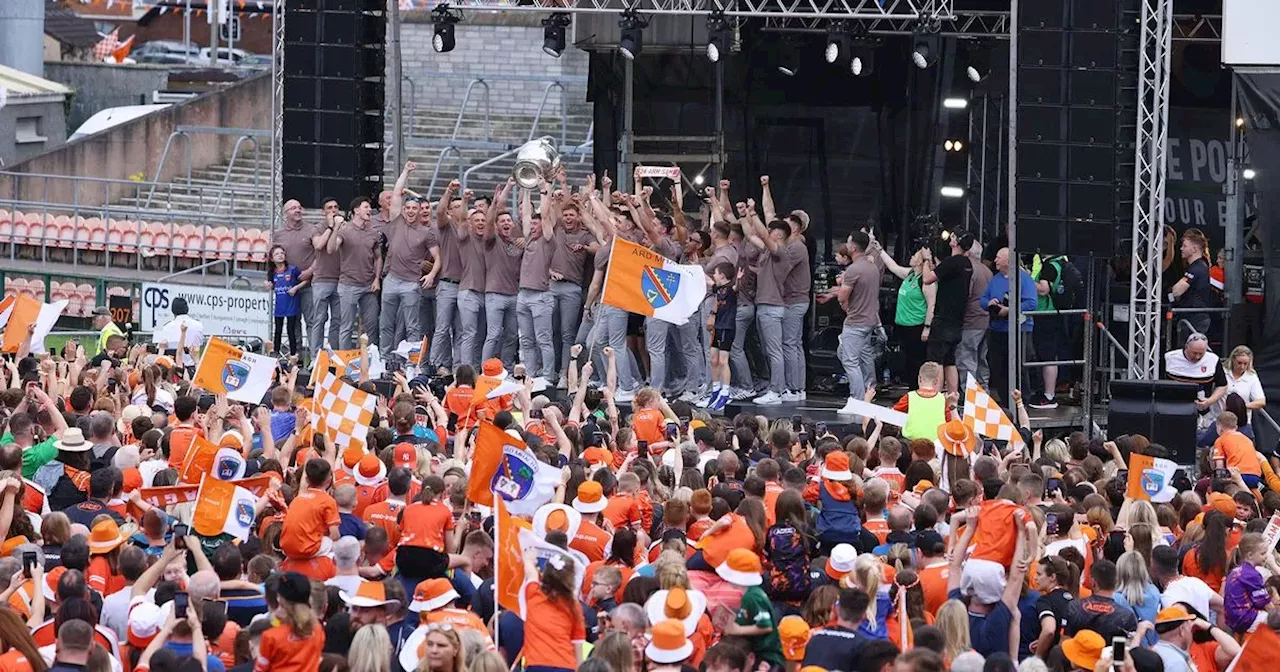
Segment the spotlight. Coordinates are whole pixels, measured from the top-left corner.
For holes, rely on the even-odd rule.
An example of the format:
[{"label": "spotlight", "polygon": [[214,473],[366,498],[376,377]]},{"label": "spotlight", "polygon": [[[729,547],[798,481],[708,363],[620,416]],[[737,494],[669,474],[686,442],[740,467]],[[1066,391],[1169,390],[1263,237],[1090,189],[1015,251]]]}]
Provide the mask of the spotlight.
[{"label": "spotlight", "polygon": [[781,43],[777,52],[777,68],[780,73],[788,77],[792,77],[796,75],[800,67],[800,58],[797,44],[794,40],[788,39],[784,39]]},{"label": "spotlight", "polygon": [[451,11],[449,5],[445,3],[438,6],[432,11],[432,20],[434,32],[432,42],[433,49],[438,53],[447,53],[453,50],[456,44],[455,37],[455,24],[461,20],[461,15]]},{"label": "spotlight", "polygon": [[623,15],[620,25],[621,33],[618,49],[627,60],[633,60],[641,51],[643,47],[643,29],[646,23],[635,10],[627,10]]},{"label": "spotlight", "polygon": [[967,99],[961,98],[950,97],[943,100],[943,107],[947,109],[954,109],[959,110],[966,109],[968,103]]},{"label": "spotlight", "polygon": [[916,36],[912,54],[912,61],[919,69],[925,69],[931,66],[937,62],[939,49],[939,42],[937,36]]},{"label": "spotlight", "polygon": [[966,74],[970,81],[976,84],[986,79],[991,73],[991,55],[989,47],[977,42],[968,46],[966,51],[968,56]]},{"label": "spotlight", "polygon": [[1251,168],[1245,168],[1242,172],[1243,179],[1248,180],[1253,180],[1256,176],[1256,171]]},{"label": "spotlight", "polygon": [[842,61],[849,59],[852,47],[852,38],[849,34],[846,25],[843,21],[836,21],[828,29],[828,36],[824,56],[827,63],[832,64],[838,64]]},{"label": "spotlight", "polygon": [[566,47],[566,29],[571,23],[570,17],[567,13],[557,12],[542,20],[541,24],[544,30],[544,41],[542,49],[548,55],[554,58],[560,58]]},{"label": "spotlight", "polygon": [[706,180],[702,174],[697,174],[693,180],[695,186],[702,186]]},{"label": "spotlight", "polygon": [[719,62],[723,55],[729,52],[732,40],[732,33],[728,21],[721,10],[708,15],[707,20],[708,43],[706,49],[707,58],[713,63]]},{"label": "spotlight", "polygon": [[871,75],[874,71],[875,53],[875,44],[871,42],[861,42],[854,45],[852,52],[853,54],[850,65],[850,71],[855,76]]},{"label": "spotlight", "polygon": [[1245,124],[1245,120],[1242,116],[1238,116],[1235,120],[1235,126],[1238,128],[1243,128]]},{"label": "spotlight", "polygon": [[947,198],[961,198],[965,196],[965,191],[962,187],[956,186],[943,186],[940,191],[941,196]]},{"label": "spotlight", "polygon": [[950,152],[959,152],[963,150],[964,146],[963,142],[959,139],[952,140],[951,138],[945,141],[943,146],[945,151]]}]

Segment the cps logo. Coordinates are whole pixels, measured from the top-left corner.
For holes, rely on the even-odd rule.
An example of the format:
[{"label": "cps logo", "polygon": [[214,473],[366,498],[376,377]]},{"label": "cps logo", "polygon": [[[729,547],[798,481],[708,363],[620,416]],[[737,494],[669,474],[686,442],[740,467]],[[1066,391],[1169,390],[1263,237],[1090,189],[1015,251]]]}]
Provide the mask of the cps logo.
[{"label": "cps logo", "polygon": [[143,293],[143,301],[146,306],[162,310],[168,309],[170,305],[168,289],[156,287],[147,287]]}]

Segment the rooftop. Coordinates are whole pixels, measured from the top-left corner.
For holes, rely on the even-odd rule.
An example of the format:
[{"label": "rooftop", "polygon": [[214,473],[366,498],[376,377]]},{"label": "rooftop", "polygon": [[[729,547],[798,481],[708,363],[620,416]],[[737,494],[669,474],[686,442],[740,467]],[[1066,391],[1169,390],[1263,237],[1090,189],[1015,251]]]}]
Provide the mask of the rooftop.
[{"label": "rooftop", "polygon": [[0,89],[5,89],[10,97],[42,96],[49,95],[67,95],[72,93],[72,89],[57,82],[52,81],[0,64]]}]

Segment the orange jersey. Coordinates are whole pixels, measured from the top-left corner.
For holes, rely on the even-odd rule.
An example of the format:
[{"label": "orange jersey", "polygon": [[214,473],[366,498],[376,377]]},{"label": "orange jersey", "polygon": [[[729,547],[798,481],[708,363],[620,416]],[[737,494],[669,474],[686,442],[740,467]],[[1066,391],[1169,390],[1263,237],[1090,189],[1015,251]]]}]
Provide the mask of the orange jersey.
[{"label": "orange jersey", "polygon": [[399,515],[407,507],[403,501],[392,499],[387,499],[371,505],[365,509],[362,518],[368,525],[380,527],[387,532],[389,545],[393,547],[398,546],[401,535],[401,530],[399,522]]},{"label": "orange jersey", "polygon": [[[411,478],[409,490],[403,501],[411,503],[417,500],[422,490],[422,483],[416,475]],[[392,498],[390,493],[388,484],[385,481],[376,487],[373,502],[380,502]]]},{"label": "orange jersey", "polygon": [[884,517],[875,518],[869,519],[863,523],[863,528],[875,535],[879,544],[883,544],[887,543],[887,536],[890,532],[887,521]]},{"label": "orange jersey", "polygon": [[0,655],[0,672],[32,672],[33,668],[30,662],[16,649],[11,649],[5,653]]},{"label": "orange jersey", "polygon": [[974,535],[973,551],[969,559],[982,559],[999,563],[1007,569],[1011,567],[1018,537],[1018,527],[1024,526],[1029,519],[1027,512],[1016,504],[1008,500],[996,499],[984,501],[980,506],[977,530]]},{"label": "orange jersey", "polygon": [[767,527],[772,527],[776,522],[776,506],[778,498],[784,490],[781,484],[768,480],[765,484],[765,491],[763,499],[766,513],[766,521]]},{"label": "orange jersey", "polygon": [[1214,455],[1224,457],[1228,467],[1237,467],[1242,474],[1261,476],[1261,465],[1253,442],[1245,435],[1237,431],[1231,431],[1218,437],[1215,441],[1213,447]]},{"label": "orange jersey", "polygon": [[607,562],[602,560],[589,563],[584,571],[582,599],[586,600],[592,588],[592,583],[597,570],[605,566],[617,567],[621,575],[621,581],[614,597],[621,604],[623,590],[634,574],[635,570],[627,565],[616,562]]},{"label": "orange jersey", "polygon": [[523,587],[528,613],[538,615],[526,621],[524,628],[524,640],[522,652],[526,667],[540,666],[571,669],[579,667],[574,645],[584,642],[586,635],[581,604],[575,600],[569,602],[549,600],[542,592],[540,583],[534,581]]},{"label": "orange jersey", "polygon": [[612,536],[602,528],[587,520],[583,520],[575,536],[570,543],[570,548],[580,551],[587,557],[589,562],[601,561],[605,559],[606,550],[611,544]]},{"label": "orange jersey", "polygon": [[281,563],[280,571],[294,571],[302,574],[311,580],[323,582],[336,576],[336,564],[332,558],[325,556],[306,558],[287,558]]},{"label": "orange jersey", "polygon": [[383,493],[381,498],[385,498],[386,489],[382,489],[379,485],[372,486],[356,485],[356,504],[353,510],[354,515],[363,518],[364,511],[371,505],[381,501],[379,497],[379,492]]},{"label": "orange jersey", "polygon": [[444,533],[455,529],[455,523],[450,507],[437,501],[430,504],[414,503],[405,508],[401,516],[400,526],[402,535],[399,545],[432,549],[444,553],[446,549]]},{"label": "orange jersey", "polygon": [[616,529],[632,526],[639,526],[642,522],[640,507],[636,499],[630,495],[616,494],[608,499],[608,503],[603,511],[603,516]]},{"label": "orange jersey", "polygon": [[474,397],[474,389],[470,386],[456,386],[447,391],[443,400],[442,404],[448,412],[457,416],[456,429],[460,431],[474,427],[477,421],[476,408],[472,405]]},{"label": "orange jersey", "polygon": [[124,576],[119,574],[115,574],[111,571],[109,563],[106,557],[102,555],[94,555],[90,560],[86,573],[86,581],[89,587],[97,591],[104,596],[110,595],[125,587],[126,583]]},{"label": "orange jersey", "polygon": [[641,489],[637,494],[636,499],[640,512],[643,530],[648,531],[653,530],[653,503],[647,490]]},{"label": "orange jersey", "polygon": [[687,533],[687,538],[691,541],[699,541],[702,537],[706,530],[710,528],[714,521],[709,518],[695,520],[688,525]]},{"label": "orange jersey", "polygon": [[937,610],[947,601],[947,584],[949,577],[949,563],[945,560],[940,560],[921,569],[917,575],[924,595],[925,611],[930,614],[936,614]]},{"label": "orange jersey", "polygon": [[333,498],[324,491],[308,487],[293,499],[285,514],[280,540],[280,547],[286,556],[293,558],[310,558],[319,552],[324,537],[328,536],[330,528],[337,527],[340,523],[338,508]]},{"label": "orange jersey", "polygon": [[185,461],[187,453],[197,436],[204,438],[204,431],[192,425],[176,425],[170,435],[170,445],[169,464],[180,472]]},{"label": "orange jersey", "polygon": [[708,565],[716,567],[723,563],[730,551],[739,548],[745,548],[755,551],[758,546],[753,532],[742,515],[730,512],[731,522],[729,527],[709,537],[704,535],[699,544]]},{"label": "orange jersey", "polygon": [[317,620],[309,637],[297,637],[289,625],[278,625],[264,632],[261,638],[259,653],[254,666],[255,672],[313,672],[318,669],[325,640],[323,629]]},{"label": "orange jersey", "polygon": [[648,408],[644,408],[634,413],[632,420],[632,427],[637,441],[645,441],[651,444],[666,441],[665,429],[666,419],[660,410]]}]

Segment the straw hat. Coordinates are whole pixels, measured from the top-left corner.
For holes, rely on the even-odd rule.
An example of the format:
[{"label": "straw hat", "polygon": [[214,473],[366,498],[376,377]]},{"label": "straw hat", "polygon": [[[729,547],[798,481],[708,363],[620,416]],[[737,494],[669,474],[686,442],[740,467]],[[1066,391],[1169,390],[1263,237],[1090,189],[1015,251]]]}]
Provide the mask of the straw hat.
[{"label": "straw hat", "polygon": [[743,548],[738,548],[729,552],[725,560],[716,569],[717,575],[730,583],[740,586],[756,586],[762,584],[762,567],[760,559],[753,551]]},{"label": "straw hat", "polygon": [[823,467],[821,471],[821,477],[827,479],[837,481],[847,481],[852,479],[853,475],[850,470],[849,457],[844,451],[833,451],[826,456]]},{"label": "straw hat", "polygon": [[90,451],[92,444],[86,440],[81,429],[74,427],[65,430],[61,439],[55,442],[56,450],[75,453]]},{"label": "straw hat", "polygon": [[387,470],[385,463],[372,453],[363,456],[357,464],[354,473],[354,479],[359,485],[371,487],[377,485],[382,482],[385,478]]},{"label": "straw hat", "polygon": [[103,554],[108,553],[122,545],[126,540],[115,520],[104,520],[93,527],[88,542],[91,555]]},{"label": "straw hat", "polygon": [[582,521],[582,515],[576,510],[562,504],[549,503],[542,506],[535,512],[533,520],[533,531],[539,538],[545,538],[548,531],[556,530],[565,532],[566,536],[571,539],[575,537]]},{"label": "straw hat", "polygon": [[951,420],[939,426],[937,434],[939,441],[946,452],[958,457],[967,457],[977,444],[977,438],[973,431],[960,420]]},{"label": "straw hat", "polygon": [[1073,665],[1090,670],[1094,669],[1107,643],[1099,633],[1086,629],[1078,631],[1075,636],[1062,641],[1061,646],[1064,655]]},{"label": "straw hat", "polygon": [[602,485],[595,481],[586,481],[579,485],[577,496],[573,502],[573,508],[582,513],[590,514],[602,511],[608,506],[608,498],[603,495]]},{"label": "straw hat", "polygon": [[361,580],[354,594],[349,594],[345,591],[340,591],[339,595],[347,605],[358,607],[371,607],[390,606],[394,609],[398,609],[400,602],[395,599],[389,599],[386,594],[385,585],[380,581]]},{"label": "straw hat", "polygon": [[459,596],[449,579],[443,578],[433,578],[421,582],[416,585],[408,610],[415,612],[430,612],[444,607],[457,600]]},{"label": "straw hat", "polygon": [[700,591],[688,590],[678,586],[670,589],[657,591],[647,600],[644,606],[647,617],[651,624],[657,624],[667,620],[675,620],[683,623],[685,635],[691,635],[696,629],[699,621],[707,606],[707,597]]},{"label": "straw hat", "polygon": [[658,663],[671,664],[686,660],[693,653],[693,645],[686,636],[683,624],[679,621],[671,619],[659,623],[653,626],[651,640],[645,649],[645,654],[648,659]]}]

